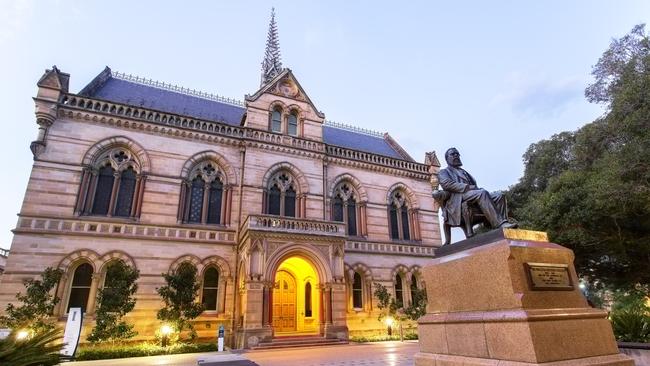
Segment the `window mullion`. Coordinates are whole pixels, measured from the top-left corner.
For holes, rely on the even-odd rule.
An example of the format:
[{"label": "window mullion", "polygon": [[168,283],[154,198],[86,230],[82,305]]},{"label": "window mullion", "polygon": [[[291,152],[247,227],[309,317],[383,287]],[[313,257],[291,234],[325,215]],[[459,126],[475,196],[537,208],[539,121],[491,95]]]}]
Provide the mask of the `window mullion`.
[{"label": "window mullion", "polygon": [[115,208],[116,204],[117,196],[118,191],[121,180],[121,172],[117,171],[114,174],[114,180],[110,198],[109,202],[109,206],[107,214],[108,217],[111,217],[114,213]]},{"label": "window mullion", "polygon": [[400,206],[401,207],[397,207],[396,214],[398,230],[398,237],[401,241],[404,237],[403,234],[403,230],[401,218],[402,207]]},{"label": "window mullion", "polygon": [[206,181],[203,188],[203,199],[202,203],[201,222],[202,224],[206,224],[207,222],[208,207],[210,190],[210,182]]}]

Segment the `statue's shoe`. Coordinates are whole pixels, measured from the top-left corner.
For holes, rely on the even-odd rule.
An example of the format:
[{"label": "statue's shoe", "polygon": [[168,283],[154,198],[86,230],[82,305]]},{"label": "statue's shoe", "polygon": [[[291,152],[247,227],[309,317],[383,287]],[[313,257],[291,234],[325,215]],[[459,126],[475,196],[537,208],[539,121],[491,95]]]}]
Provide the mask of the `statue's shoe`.
[{"label": "statue's shoe", "polygon": [[518,225],[517,223],[513,223],[506,221],[499,226],[499,228],[513,228],[513,229],[518,227]]}]

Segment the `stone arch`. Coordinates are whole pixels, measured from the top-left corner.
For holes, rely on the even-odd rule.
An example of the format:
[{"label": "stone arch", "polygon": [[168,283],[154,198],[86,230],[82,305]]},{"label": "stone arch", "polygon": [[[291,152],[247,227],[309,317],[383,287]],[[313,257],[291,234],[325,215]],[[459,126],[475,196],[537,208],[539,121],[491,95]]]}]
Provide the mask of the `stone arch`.
[{"label": "stone arch", "polygon": [[222,169],[225,174],[226,180],[225,184],[235,184],[237,181],[237,172],[224,156],[212,150],[206,150],[193,155],[184,164],[181,170],[181,178],[187,178],[195,165],[203,161],[208,160],[214,161]]},{"label": "stone arch", "polygon": [[283,111],[281,112],[283,115],[287,113],[288,113],[288,109],[289,107],[282,101],[278,99],[276,99],[271,102],[269,106],[269,113],[270,113],[276,109],[278,107]]},{"label": "stone arch", "polygon": [[408,268],[405,265],[401,264],[396,265],[391,272],[391,281],[393,281],[394,280],[396,275],[399,274],[403,276],[409,272]]},{"label": "stone arch", "polygon": [[267,189],[271,178],[275,173],[281,170],[285,170],[292,174],[297,181],[300,194],[307,194],[309,191],[309,185],[305,176],[296,166],[288,162],[280,162],[271,166],[266,172],[263,178],[262,185],[265,189]]},{"label": "stone arch", "polygon": [[231,278],[231,272],[230,267],[226,260],[219,256],[215,256],[211,256],[206,258],[202,260],[199,267],[201,268],[197,267],[198,274],[202,277],[206,269],[211,266],[216,266],[219,270],[219,274],[225,278]]},{"label": "stone arch", "polygon": [[350,274],[350,271],[356,272],[364,276],[365,279],[369,281],[372,280],[372,273],[369,267],[366,265],[362,263],[359,262],[352,265],[350,265],[346,263],[345,266],[346,274]]},{"label": "stone arch", "polygon": [[366,190],[358,179],[352,175],[348,173],[344,173],[339,175],[333,180],[328,193],[328,198],[332,199],[334,195],[335,190],[338,185],[343,182],[348,182],[352,184],[352,185],[359,195],[360,202],[368,202],[368,196]]},{"label": "stone arch", "polygon": [[102,263],[99,255],[95,251],[88,249],[81,249],[68,254],[59,263],[57,267],[62,270],[66,273],[76,264],[81,261],[86,261],[90,263],[93,268],[93,273],[97,272],[98,268],[100,268]]},{"label": "stone arch", "polygon": [[136,157],[140,166],[140,173],[147,174],[151,169],[151,161],[145,149],[139,144],[125,136],[112,136],[114,137],[107,138],[96,143],[88,149],[82,161],[83,166],[90,166],[108,149],[116,147],[122,147],[127,149],[133,153]]},{"label": "stone arch", "polygon": [[314,246],[307,244],[302,244],[288,243],[277,250],[268,258],[264,276],[265,280],[269,281],[273,281],[276,272],[283,261],[292,256],[299,256],[305,258],[311,262],[319,277],[319,281],[322,283],[333,282],[333,275],[329,264],[329,260]]},{"label": "stone arch", "polygon": [[186,255],[181,256],[174,260],[170,266],[169,271],[176,270],[180,264],[184,262],[188,262],[193,265],[194,265],[197,270],[197,273],[200,273],[201,260],[195,255],[190,254],[186,254]]},{"label": "stone arch", "polygon": [[409,208],[415,209],[419,209],[419,204],[416,196],[412,189],[410,189],[405,183],[399,182],[394,184],[388,189],[386,197],[386,201],[390,206],[391,197],[395,191],[401,191],[405,193],[407,198],[410,205]]},{"label": "stone arch", "polygon": [[297,104],[292,104],[288,106],[287,107],[287,114],[291,114],[290,113],[295,111],[299,122],[305,118],[305,113],[301,107]]},{"label": "stone arch", "polygon": [[122,260],[126,264],[134,268],[137,268],[134,260],[131,256],[126,253],[122,251],[116,250],[108,252],[103,255],[99,258],[100,264],[99,271],[97,271],[101,273],[106,271],[107,266],[111,261],[116,260]]}]

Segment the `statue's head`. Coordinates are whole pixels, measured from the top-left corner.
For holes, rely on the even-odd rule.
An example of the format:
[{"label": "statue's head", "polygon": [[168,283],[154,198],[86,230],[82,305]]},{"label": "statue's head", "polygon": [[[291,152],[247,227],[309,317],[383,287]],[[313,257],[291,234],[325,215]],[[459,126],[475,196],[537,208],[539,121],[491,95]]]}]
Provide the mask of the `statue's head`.
[{"label": "statue's head", "polygon": [[462,162],[460,158],[460,154],[456,148],[454,147],[453,147],[448,149],[445,153],[445,158],[448,165],[449,166],[458,167],[462,166]]}]

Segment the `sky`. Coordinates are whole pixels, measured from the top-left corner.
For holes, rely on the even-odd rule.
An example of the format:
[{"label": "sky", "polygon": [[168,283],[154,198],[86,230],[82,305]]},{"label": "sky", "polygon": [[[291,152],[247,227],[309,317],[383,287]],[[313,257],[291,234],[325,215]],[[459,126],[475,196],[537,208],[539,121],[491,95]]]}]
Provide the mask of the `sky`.
[{"label": "sky", "polygon": [[649,22],[650,1],[361,1],[339,0],[315,1],[156,1],[0,0],[0,69],[3,75],[0,85],[0,105],[3,111],[0,156],[6,156],[4,178],[0,180],[0,247],[9,248],[33,162],[29,146],[37,132],[32,98],[36,93],[36,82],[46,69],[54,65],[71,74],[70,91],[77,92],[106,66],[118,71],[241,100],[257,91],[271,8],[275,6],[283,65],[289,67],[326,119],[391,134],[416,161],[423,162],[425,151],[436,151],[444,167],[444,151],[451,146],[459,148],[465,168],[488,190],[503,190],[516,183],[523,173],[522,155],[530,144],[591,122],[605,112],[601,106],[587,103],[583,90],[591,81],[591,69],[613,38],[627,34],[635,24]]}]

